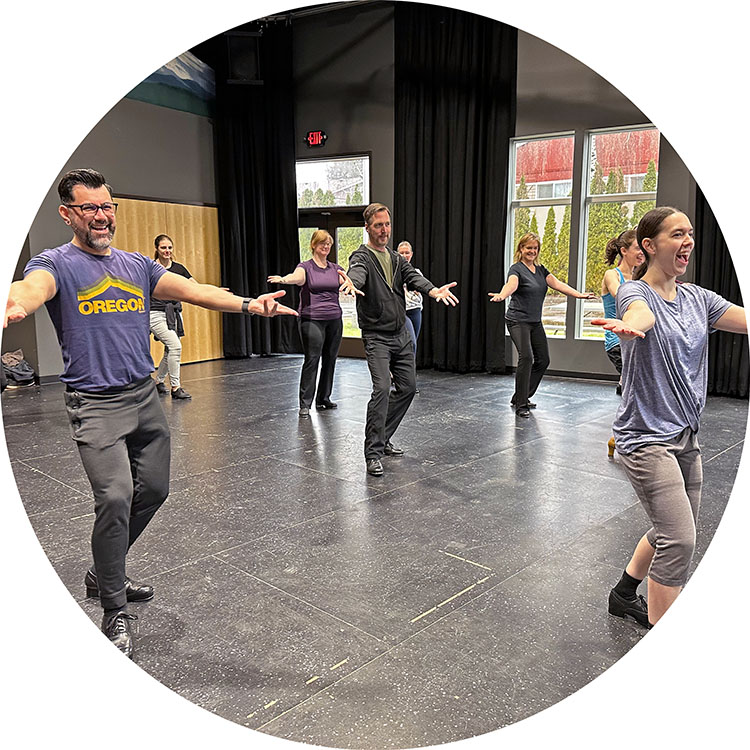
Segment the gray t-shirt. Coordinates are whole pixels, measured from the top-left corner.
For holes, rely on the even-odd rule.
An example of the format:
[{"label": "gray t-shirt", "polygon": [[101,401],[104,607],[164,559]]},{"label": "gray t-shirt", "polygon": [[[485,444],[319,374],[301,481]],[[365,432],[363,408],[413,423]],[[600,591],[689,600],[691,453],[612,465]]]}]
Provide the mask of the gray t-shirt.
[{"label": "gray t-shirt", "polygon": [[674,438],[687,427],[697,432],[706,397],[708,360],[708,337],[712,327],[732,304],[710,290],[691,284],[678,284],[676,298],[671,301],[665,300],[643,281],[627,281],[619,287],[616,298],[618,319],[622,317],[634,301],[643,300],[655,316],[656,322],[643,339],[637,338],[621,342],[623,397],[612,428],[619,453],[628,454],[643,445],[661,442]]},{"label": "gray t-shirt", "polygon": [[515,263],[509,268],[507,276],[516,275],[518,279],[518,289],[512,294],[510,303],[507,308],[505,316],[506,320],[513,322],[536,323],[541,323],[543,306],[548,287],[546,279],[550,272],[542,264],[536,265],[534,273],[522,262],[520,261]]}]

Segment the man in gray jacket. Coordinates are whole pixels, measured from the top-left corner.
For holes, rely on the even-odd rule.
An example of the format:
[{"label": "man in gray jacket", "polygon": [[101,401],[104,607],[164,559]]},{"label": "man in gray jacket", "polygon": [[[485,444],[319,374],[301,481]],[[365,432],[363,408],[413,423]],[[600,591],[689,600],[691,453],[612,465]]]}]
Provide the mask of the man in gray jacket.
[{"label": "man in gray jacket", "polygon": [[[392,445],[391,438],[407,411],[416,391],[415,365],[412,339],[406,327],[404,287],[421,292],[454,307],[459,301],[450,290],[457,282],[449,283],[439,288],[423,276],[399,255],[388,247],[391,234],[390,210],[383,204],[373,202],[363,213],[369,241],[351,254],[348,272],[351,285],[357,292],[357,315],[373,385],[372,395],[368,404],[364,448],[367,472],[375,477],[383,474],[382,455],[402,455],[404,451]],[[390,393],[391,377],[395,386],[394,394]]]}]

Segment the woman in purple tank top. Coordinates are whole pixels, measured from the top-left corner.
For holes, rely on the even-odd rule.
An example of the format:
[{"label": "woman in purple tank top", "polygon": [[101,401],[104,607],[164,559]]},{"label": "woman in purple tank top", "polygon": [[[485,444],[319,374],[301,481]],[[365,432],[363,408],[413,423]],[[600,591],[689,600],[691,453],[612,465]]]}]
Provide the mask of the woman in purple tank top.
[{"label": "woman in purple tank top", "polygon": [[[299,392],[299,417],[308,418],[314,397],[317,409],[333,409],[338,407],[330,398],[332,390],[335,365],[343,331],[342,312],[339,301],[339,290],[343,281],[348,280],[344,271],[339,265],[326,260],[334,243],[331,235],[323,230],[316,230],[311,237],[310,246],[313,258],[298,264],[293,272],[284,276],[273,275],[268,277],[268,283],[300,285],[299,326],[304,355]],[[318,369],[322,359],[319,379]]]}]

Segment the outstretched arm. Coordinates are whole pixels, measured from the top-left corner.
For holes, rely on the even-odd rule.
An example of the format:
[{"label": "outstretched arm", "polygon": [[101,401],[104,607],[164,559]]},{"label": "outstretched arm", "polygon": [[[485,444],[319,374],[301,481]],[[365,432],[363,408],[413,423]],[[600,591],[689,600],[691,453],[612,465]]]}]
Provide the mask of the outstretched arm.
[{"label": "outstretched arm", "polygon": [[487,293],[490,297],[490,302],[499,302],[503,301],[513,294],[517,290],[519,282],[518,275],[517,277],[514,272],[509,278],[505,285],[502,288],[500,292],[494,293]]},{"label": "outstretched arm", "polygon": [[56,294],[56,283],[52,274],[47,271],[39,269],[31,272],[23,280],[12,283],[10,289],[5,312],[4,329],[10,323],[18,322],[34,312]]},{"label": "outstretched arm", "polygon": [[744,308],[733,305],[714,323],[713,327],[719,330],[742,334],[747,334],[747,321]]},{"label": "outstretched arm", "polygon": [[286,284],[293,284],[299,286],[303,286],[306,280],[306,273],[304,267],[297,267],[292,273],[284,276],[272,275],[267,278],[267,283]]},{"label": "outstretched arm", "polygon": [[338,272],[340,283],[339,292],[350,296],[356,297],[357,295],[364,296],[365,293],[355,287],[350,277],[339,267]]},{"label": "outstretched arm", "polygon": [[549,287],[568,296],[580,299],[594,299],[598,296],[592,292],[586,292],[582,293],[559,280],[552,274],[547,274],[546,281]]},{"label": "outstretched arm", "polygon": [[[209,284],[193,283],[181,276],[167,271],[159,279],[154,288],[153,296],[159,299],[170,300],[178,300],[216,311],[232,313],[242,312],[242,305],[244,298]],[[279,304],[276,300],[286,294],[283,290],[272,293],[265,294],[250,301],[248,312],[266,317],[271,317],[279,315],[299,315],[296,311]]]},{"label": "outstretched arm", "polygon": [[617,334],[621,340],[629,340],[637,337],[644,338],[646,333],[655,325],[655,316],[644,300],[634,300],[630,305],[621,319],[608,319],[598,318],[590,320],[593,325],[598,325]]}]

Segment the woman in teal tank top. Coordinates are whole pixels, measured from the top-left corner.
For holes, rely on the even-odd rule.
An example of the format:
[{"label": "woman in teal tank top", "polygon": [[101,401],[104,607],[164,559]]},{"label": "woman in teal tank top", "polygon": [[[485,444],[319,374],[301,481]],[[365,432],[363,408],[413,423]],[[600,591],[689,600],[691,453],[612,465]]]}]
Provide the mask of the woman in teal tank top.
[{"label": "woman in teal tank top", "polygon": [[[638,245],[635,228],[623,232],[617,237],[610,240],[607,244],[605,254],[608,265],[613,265],[619,256],[619,261],[616,267],[605,272],[602,282],[602,291],[601,296],[603,304],[605,318],[616,318],[616,307],[615,298],[620,285],[627,280],[632,280],[634,271],[644,260],[643,252]],[[619,337],[610,331],[605,330],[605,352],[617,370],[618,374],[622,374],[622,361]],[[609,457],[614,456],[614,438],[610,438],[608,445]],[[617,387],[617,393],[621,394],[621,380]]]}]

